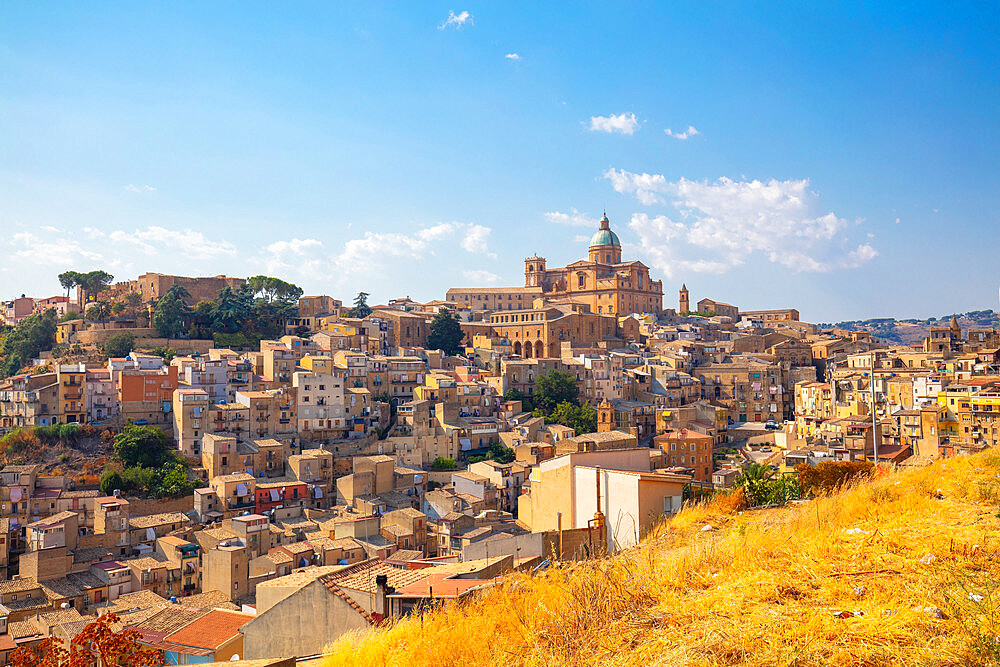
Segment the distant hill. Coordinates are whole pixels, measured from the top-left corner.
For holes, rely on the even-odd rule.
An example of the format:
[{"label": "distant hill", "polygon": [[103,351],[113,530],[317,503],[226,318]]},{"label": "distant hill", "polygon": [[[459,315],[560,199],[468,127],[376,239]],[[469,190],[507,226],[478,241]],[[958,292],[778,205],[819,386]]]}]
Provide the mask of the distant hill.
[{"label": "distant hill", "polygon": [[[931,327],[947,327],[953,314],[947,314],[937,318],[917,319],[874,318],[870,319],[818,324],[818,328],[841,328],[852,331],[866,331],[876,338],[893,344],[908,345],[919,343],[927,336]],[[992,310],[980,310],[956,315],[963,330],[971,328],[990,328],[1000,326],[1000,314]]]}]

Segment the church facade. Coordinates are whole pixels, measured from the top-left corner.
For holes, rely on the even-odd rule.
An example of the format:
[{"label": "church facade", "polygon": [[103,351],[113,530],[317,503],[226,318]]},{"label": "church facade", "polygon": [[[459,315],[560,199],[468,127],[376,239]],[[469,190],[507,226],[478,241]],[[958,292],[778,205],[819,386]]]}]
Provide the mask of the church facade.
[{"label": "church facade", "polygon": [[590,241],[588,259],[574,262],[564,267],[547,269],[545,258],[536,256],[525,258],[525,288],[540,288],[542,297],[554,299],[567,299],[573,302],[588,305],[593,313],[613,315],[661,311],[663,294],[662,281],[650,280],[649,267],[638,261],[622,262],[622,248],[618,237],[610,228],[610,223],[606,213],[600,222],[600,228]]}]

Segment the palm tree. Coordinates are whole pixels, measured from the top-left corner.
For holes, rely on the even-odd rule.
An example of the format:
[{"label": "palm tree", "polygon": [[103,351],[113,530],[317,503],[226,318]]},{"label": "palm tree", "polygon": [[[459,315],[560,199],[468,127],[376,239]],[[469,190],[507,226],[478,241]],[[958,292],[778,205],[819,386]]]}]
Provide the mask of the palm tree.
[{"label": "palm tree", "polygon": [[751,463],[735,478],[735,484],[743,488],[748,505],[753,506],[765,504],[768,500],[773,479],[776,473],[770,466],[758,463]]},{"label": "palm tree", "polygon": [[111,304],[107,301],[102,300],[100,301],[96,301],[86,310],[86,318],[92,321],[101,322],[103,327],[107,326],[103,324],[111,314]]}]

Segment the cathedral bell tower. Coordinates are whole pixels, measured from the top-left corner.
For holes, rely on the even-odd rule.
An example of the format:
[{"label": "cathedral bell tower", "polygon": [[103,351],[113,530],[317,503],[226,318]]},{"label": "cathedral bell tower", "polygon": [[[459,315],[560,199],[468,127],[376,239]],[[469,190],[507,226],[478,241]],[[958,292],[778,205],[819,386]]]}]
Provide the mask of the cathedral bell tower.
[{"label": "cathedral bell tower", "polygon": [[525,259],[525,287],[543,287],[546,270],[545,262],[545,258],[535,255]]}]

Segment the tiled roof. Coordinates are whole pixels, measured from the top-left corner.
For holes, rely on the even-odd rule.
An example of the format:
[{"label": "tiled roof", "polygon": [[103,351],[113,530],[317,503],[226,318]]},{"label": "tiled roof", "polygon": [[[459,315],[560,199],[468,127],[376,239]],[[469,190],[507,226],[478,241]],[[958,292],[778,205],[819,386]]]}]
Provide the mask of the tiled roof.
[{"label": "tiled roof", "polygon": [[81,620],[83,619],[80,613],[74,608],[68,609],[61,609],[45,613],[39,614],[39,620],[43,622],[48,626],[53,626],[58,624]]},{"label": "tiled roof", "polygon": [[71,598],[81,596],[83,592],[67,578],[58,578],[60,579],[48,580],[41,583],[43,591],[49,599]]},{"label": "tiled roof", "polygon": [[167,600],[151,591],[144,590],[122,595],[115,600],[114,603],[103,609],[102,612],[112,612],[119,615],[125,612],[140,609],[158,608],[169,604]]},{"label": "tiled roof", "polygon": [[146,633],[160,633],[154,640],[158,641],[168,634],[172,633],[202,616],[203,612],[199,610],[180,607],[172,605],[158,611],[150,617],[129,625],[140,631],[144,636],[144,640],[153,639],[153,637],[145,637]]},{"label": "tiled roof", "polygon": [[8,623],[7,629],[8,633],[13,639],[18,640],[23,639],[28,637],[41,636],[40,632],[33,623],[26,621],[19,621]]},{"label": "tiled roof", "polygon": [[74,563],[90,563],[105,560],[113,556],[112,551],[105,547],[98,546],[94,547],[85,547],[77,548],[73,553]]},{"label": "tiled roof", "polygon": [[150,556],[145,556],[119,561],[123,564],[133,569],[138,569],[143,570],[164,568],[170,566],[169,562],[165,560],[160,560]]},{"label": "tiled roof", "polygon": [[351,566],[323,578],[324,583],[327,587],[334,586],[364,593],[374,593],[376,576],[384,573],[387,577],[387,585],[397,589],[424,578],[428,574],[427,570],[403,570],[394,567],[384,562],[372,559]]},{"label": "tiled roof", "polygon": [[[239,628],[254,618],[253,615],[217,609],[207,613],[175,632],[164,637],[164,643],[173,644],[184,647],[214,651],[227,642],[231,640],[239,634]],[[180,652],[190,652],[181,647]]]},{"label": "tiled roof", "polygon": [[181,606],[190,609],[206,611],[229,602],[229,598],[227,594],[220,591],[210,590],[199,594],[181,598],[177,601]]},{"label": "tiled roof", "polygon": [[155,527],[173,523],[189,523],[190,519],[185,514],[178,512],[163,513],[133,517],[129,517],[129,524],[131,528],[142,528]]},{"label": "tiled roof", "polygon": [[45,598],[32,597],[26,599],[12,600],[3,604],[4,607],[11,611],[39,610],[51,608],[51,603]]},{"label": "tiled roof", "polygon": [[0,581],[0,594],[17,593],[33,590],[39,587],[38,582],[33,579],[25,578],[13,580]]}]

